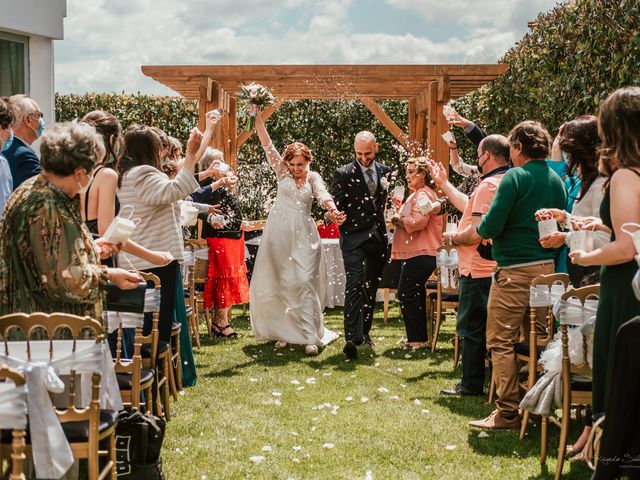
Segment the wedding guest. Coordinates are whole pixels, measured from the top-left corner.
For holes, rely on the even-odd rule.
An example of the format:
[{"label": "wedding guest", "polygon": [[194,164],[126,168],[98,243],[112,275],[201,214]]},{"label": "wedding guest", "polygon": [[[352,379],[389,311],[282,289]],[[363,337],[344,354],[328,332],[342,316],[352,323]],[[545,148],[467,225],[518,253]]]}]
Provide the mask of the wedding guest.
[{"label": "wedding guest", "polygon": [[[598,153],[601,143],[598,133],[597,117],[584,115],[566,123],[562,126],[558,135],[557,143],[562,152],[567,154],[567,169],[570,175],[579,178],[580,189],[570,214],[566,210],[552,209],[544,209],[536,213],[536,218],[542,220],[553,218],[568,229],[572,229],[572,224],[578,228],[585,221],[585,217],[592,221],[600,218],[600,207],[604,194],[604,185],[606,178],[598,172]],[[577,288],[583,286],[599,283],[599,266],[584,267],[574,264],[569,264],[568,269],[572,285]],[[571,233],[564,231],[558,231],[540,239],[542,246],[546,248],[558,248],[565,244],[569,245]],[[599,248],[610,241],[610,231],[593,231],[593,248]]]},{"label": "wedding guest", "polygon": [[[121,158],[123,147],[122,127],[116,117],[109,113],[101,110],[95,110],[85,115],[81,121],[94,127],[103,140],[104,154],[96,166],[93,178],[86,192],[80,195],[80,210],[87,227],[95,239],[102,236],[120,210],[120,203],[116,193],[118,179],[118,175],[115,170],[117,161]],[[151,251],[130,240],[122,248],[122,250],[157,265],[164,265],[170,262],[173,258],[169,252],[157,251]],[[131,358],[133,352],[135,332],[135,328],[122,328],[121,358]],[[117,330],[108,334],[108,342],[112,353],[115,357],[118,334]],[[117,255],[102,259],[102,264],[112,267],[117,266]]]},{"label": "wedding guest", "polygon": [[193,199],[212,205],[218,205],[220,210],[219,214],[199,214],[203,221],[202,238],[206,238],[209,248],[209,261],[204,293],[204,308],[213,308],[214,318],[212,326],[213,334],[224,338],[238,337],[236,333],[229,323],[231,307],[235,304],[244,304],[249,302],[249,287],[246,266],[244,259],[244,237],[241,227],[243,222],[240,205],[234,193],[237,177],[225,175],[203,189],[205,193]]},{"label": "wedding guest", "polygon": [[[161,170],[161,160],[162,142],[153,128],[139,125],[132,125],[125,131],[124,138],[125,151],[117,166],[119,177],[119,197],[122,204],[132,205],[140,222],[131,236],[132,240],[149,249],[158,250],[167,248],[174,258],[169,264],[159,267],[148,261],[127,254],[123,254],[136,269],[151,272],[161,279],[160,332],[160,340],[169,342],[178,288],[183,288],[178,282],[179,269],[178,264],[184,257],[184,249],[179,217],[173,203],[184,198],[200,187],[192,175],[196,161],[195,154],[202,135],[195,129],[191,132],[184,164],[172,181]],[[145,324],[145,334],[150,330],[151,324]]]},{"label": "wedding guest", "polygon": [[555,251],[543,248],[540,244],[535,212],[543,207],[562,208],[566,205],[566,193],[560,177],[552,171],[545,161],[549,154],[551,140],[548,131],[536,121],[525,121],[514,127],[509,134],[510,156],[515,166],[504,175],[487,213],[477,227],[477,233],[483,238],[493,240],[492,255],[498,266],[492,282],[488,302],[487,347],[490,351],[495,375],[498,396],[497,407],[486,419],[468,423],[473,427],[488,429],[518,429],[520,425],[518,413],[519,400],[518,371],[514,348],[527,315],[530,283],[537,276],[554,272]]},{"label": "wedding guest", "polygon": [[180,140],[172,136],[169,136],[170,148],[168,156],[170,160],[178,161],[182,157],[183,151],[182,142],[181,144]]},{"label": "wedding guest", "polygon": [[99,259],[117,253],[118,247],[100,240],[93,241],[81,218],[77,198],[90,184],[94,168],[104,155],[103,141],[93,128],[85,123],[56,123],[43,136],[40,148],[42,172],[18,187],[7,203],[0,229],[0,263],[4,266],[0,271],[0,315],[18,312],[62,312],[99,319],[102,311],[102,296],[108,280],[123,289],[135,288],[142,279],[126,270],[101,266]]},{"label": "wedding guest", "polygon": [[9,148],[3,152],[10,165],[14,191],[24,181],[36,175],[41,171],[40,161],[31,146],[43,133],[45,126],[43,115],[38,104],[32,99],[25,95],[20,94],[9,97],[9,104],[15,117],[12,126],[14,139]]},{"label": "wedding guest", "polygon": [[491,286],[491,280],[496,264],[488,254],[481,255],[481,249],[486,247],[476,230],[484,214],[489,208],[504,175],[509,170],[509,143],[505,136],[491,135],[484,138],[477,147],[478,165],[482,174],[479,185],[469,197],[449,183],[447,172],[441,164],[430,163],[431,174],[437,185],[459,211],[463,212],[457,232],[443,234],[445,243],[456,246],[459,260],[459,304],[456,327],[457,334],[463,339],[462,358],[462,379],[454,387],[440,391],[446,395],[482,395],[485,379],[487,304]]},{"label": "wedding guest", "polygon": [[600,209],[600,216],[605,226],[612,230],[611,242],[589,253],[578,250],[570,254],[571,260],[578,265],[587,266],[602,265],[600,276],[600,295],[595,325],[592,368],[593,376],[593,420],[605,414],[605,406],[612,374],[612,363],[616,333],[622,324],[636,316],[640,310],[640,301],[635,297],[631,284],[638,267],[634,259],[636,252],[631,236],[623,231],[624,224],[640,225],[640,87],[627,87],[615,91],[600,106],[598,131],[602,142],[600,152],[600,171],[606,177],[605,190]]},{"label": "wedding guest", "polygon": [[442,217],[430,212],[434,209],[422,207],[427,202],[436,202],[438,197],[432,187],[433,183],[429,174],[427,159],[423,157],[409,158],[405,165],[407,185],[411,193],[391,221],[395,228],[392,245],[391,256],[392,260],[401,260],[401,270],[397,293],[406,329],[407,339],[406,346],[414,350],[431,347],[428,339],[426,309],[426,291],[424,286],[436,266],[435,260],[436,250],[441,246],[442,230]]},{"label": "wedding guest", "polygon": [[11,126],[14,120],[13,112],[10,108],[6,97],[0,97],[0,218],[6,203],[13,190],[13,181],[9,164],[7,160],[2,153],[10,148],[14,140],[14,135]]}]

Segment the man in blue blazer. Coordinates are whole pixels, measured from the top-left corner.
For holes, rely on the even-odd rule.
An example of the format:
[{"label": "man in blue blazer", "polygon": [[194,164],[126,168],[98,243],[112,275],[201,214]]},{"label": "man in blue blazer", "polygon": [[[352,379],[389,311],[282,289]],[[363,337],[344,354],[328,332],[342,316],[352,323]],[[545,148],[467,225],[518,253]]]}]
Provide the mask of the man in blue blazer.
[{"label": "man in blue blazer", "polygon": [[15,115],[13,126],[14,138],[10,148],[3,153],[8,161],[13,179],[13,190],[26,180],[38,174],[41,170],[39,158],[30,146],[41,134],[44,129],[43,115],[37,103],[26,95],[15,95],[9,98],[9,104]]},{"label": "man in blue blazer", "polygon": [[375,161],[378,145],[372,133],[364,131],[357,134],[354,143],[356,160],[335,170],[331,191],[338,209],[346,214],[346,220],[340,227],[340,242],[346,274],[344,321],[346,343],[343,351],[350,360],[358,357],[357,346],[364,344],[373,346],[369,333],[371,327],[376,293],[387,255],[386,226],[384,216],[384,209],[388,194],[390,167]]}]

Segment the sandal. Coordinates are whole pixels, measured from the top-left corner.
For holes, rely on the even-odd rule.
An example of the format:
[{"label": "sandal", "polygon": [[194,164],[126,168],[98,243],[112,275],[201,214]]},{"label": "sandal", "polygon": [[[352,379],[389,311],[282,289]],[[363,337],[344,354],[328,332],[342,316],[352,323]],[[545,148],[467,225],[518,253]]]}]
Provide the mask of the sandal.
[{"label": "sandal", "polygon": [[[225,325],[224,327],[217,324],[215,324],[215,327],[219,330],[216,332],[216,336],[227,338],[238,338],[238,333],[234,331],[230,324]],[[232,330],[229,334],[224,332],[228,329]]]}]

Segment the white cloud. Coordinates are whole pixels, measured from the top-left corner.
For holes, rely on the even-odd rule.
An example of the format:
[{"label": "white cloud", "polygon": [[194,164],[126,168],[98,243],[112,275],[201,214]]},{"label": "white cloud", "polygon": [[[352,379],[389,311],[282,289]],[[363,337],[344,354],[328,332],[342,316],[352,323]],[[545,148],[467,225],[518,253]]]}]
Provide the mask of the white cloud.
[{"label": "white cloud", "polygon": [[[56,89],[62,92],[119,91],[168,94],[173,92],[141,73],[141,65],[201,64],[426,63],[492,63],[521,37],[526,22],[553,5],[552,0],[479,0],[472,2],[460,0],[385,0],[389,5],[423,17],[425,21],[424,34],[358,33],[350,21],[349,10],[358,0],[222,0],[106,0],[100,1],[69,0],[65,26],[65,40],[56,43]],[[429,27],[432,22],[451,26],[451,34],[446,38],[433,39],[429,37]]]}]

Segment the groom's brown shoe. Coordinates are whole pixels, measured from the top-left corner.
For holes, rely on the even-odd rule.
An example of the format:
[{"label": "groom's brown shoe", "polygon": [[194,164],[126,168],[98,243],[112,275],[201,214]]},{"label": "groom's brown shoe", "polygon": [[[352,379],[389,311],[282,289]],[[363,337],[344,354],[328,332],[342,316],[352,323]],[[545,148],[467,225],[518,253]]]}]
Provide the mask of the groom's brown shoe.
[{"label": "groom's brown shoe", "polygon": [[350,359],[357,359],[358,357],[358,352],[357,347],[355,343],[351,341],[347,341],[344,348],[343,347],[343,352],[349,360]]}]

